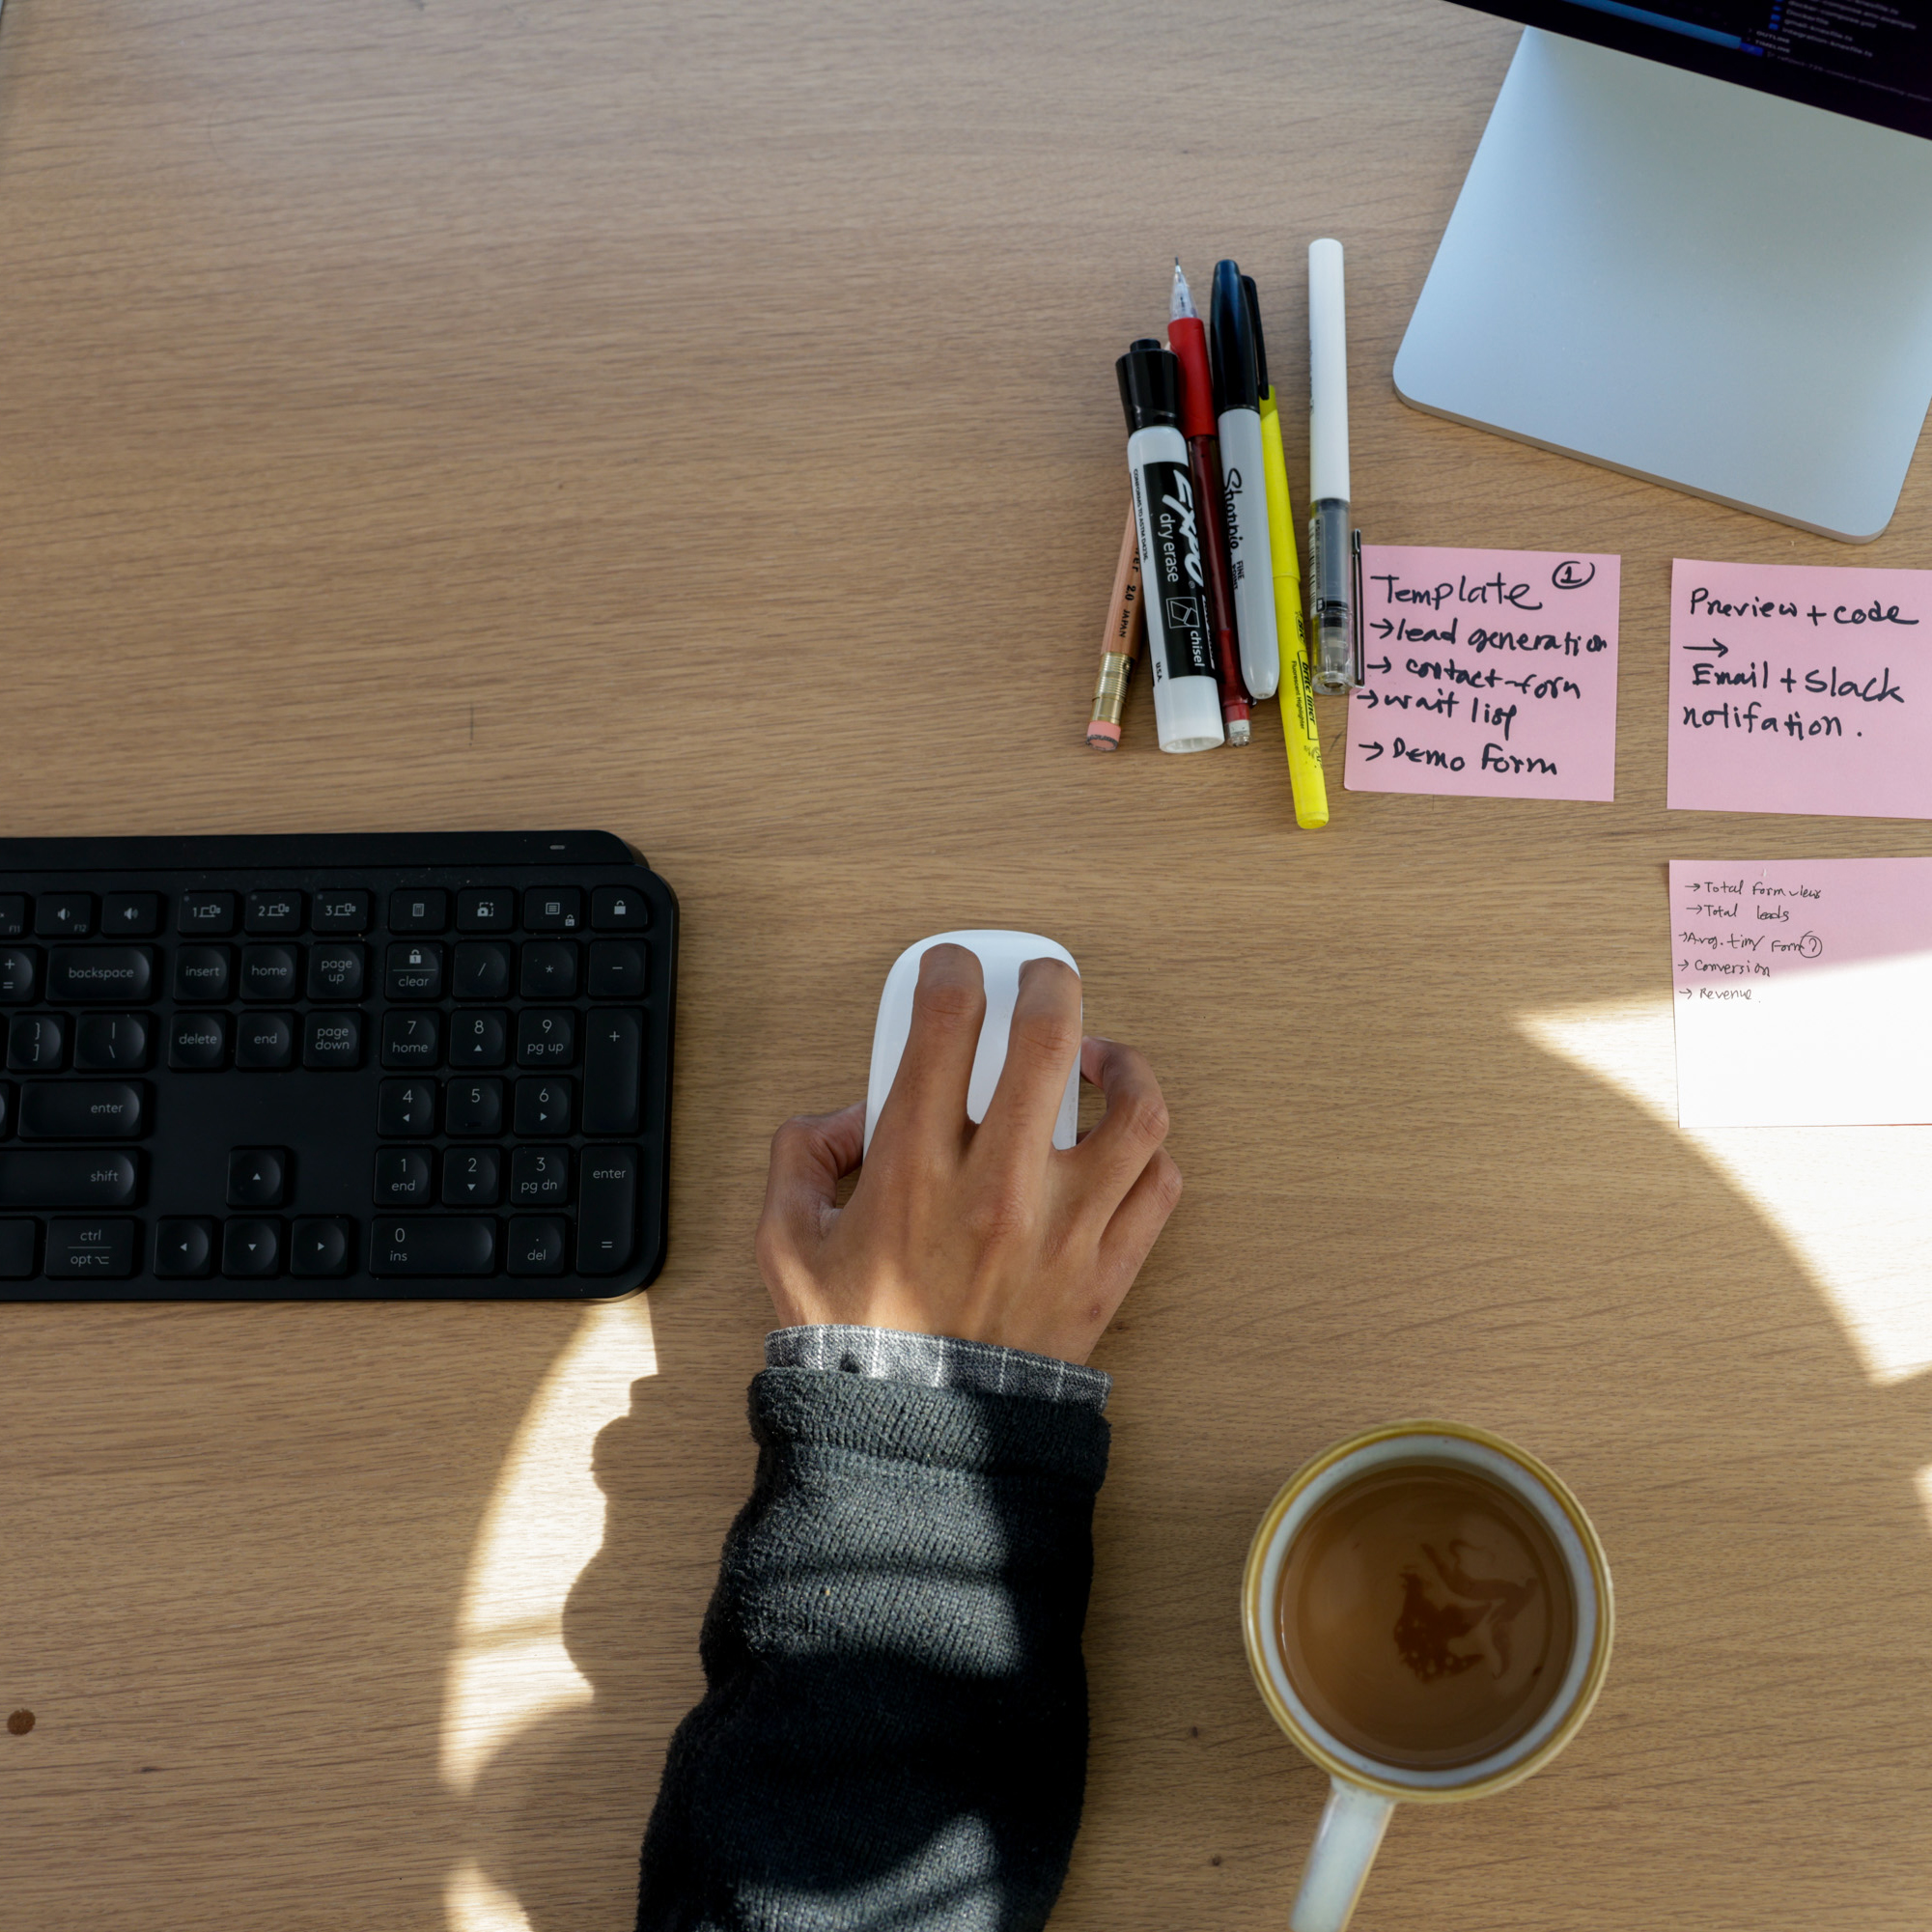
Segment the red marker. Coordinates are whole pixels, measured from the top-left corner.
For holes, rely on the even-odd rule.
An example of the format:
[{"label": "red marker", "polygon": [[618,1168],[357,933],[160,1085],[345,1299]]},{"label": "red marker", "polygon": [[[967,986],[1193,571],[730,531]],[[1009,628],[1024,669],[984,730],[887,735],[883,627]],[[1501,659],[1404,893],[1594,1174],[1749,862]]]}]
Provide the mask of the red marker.
[{"label": "red marker", "polygon": [[1242,679],[1235,623],[1235,603],[1225,522],[1219,507],[1225,502],[1206,328],[1193,310],[1189,286],[1176,258],[1167,342],[1182,368],[1181,431],[1187,442],[1194,492],[1201,511],[1197,520],[1207,578],[1209,615],[1222,715],[1229,744],[1248,743],[1250,704]]}]

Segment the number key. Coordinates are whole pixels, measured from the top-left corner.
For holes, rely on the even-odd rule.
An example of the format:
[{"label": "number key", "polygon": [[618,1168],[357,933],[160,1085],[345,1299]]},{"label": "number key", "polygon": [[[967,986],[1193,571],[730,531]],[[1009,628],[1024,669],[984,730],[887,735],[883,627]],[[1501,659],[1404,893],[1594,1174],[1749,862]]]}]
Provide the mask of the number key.
[{"label": "number key", "polygon": [[434,1134],[436,1093],[433,1083],[420,1080],[386,1079],[381,1082],[378,1095],[378,1133],[384,1138],[423,1137]]},{"label": "number key", "polygon": [[525,1148],[516,1149],[512,1157],[510,1193],[512,1203],[518,1206],[564,1204],[568,1193],[569,1153],[563,1149]]},{"label": "number key", "polygon": [[568,1134],[572,1128],[572,1083],[568,1078],[552,1077],[545,1078],[523,1078],[517,1082],[515,1108],[515,1131],[518,1135],[534,1137],[555,1137]]},{"label": "number key", "polygon": [[518,1016],[518,1064],[526,1068],[567,1067],[575,1059],[574,1014],[568,1010],[526,1009]]},{"label": "number key", "polygon": [[487,1207],[497,1205],[500,1194],[500,1168],[498,1152],[492,1148],[452,1148],[446,1150],[443,1158],[442,1201],[449,1206]]},{"label": "number key", "polygon": [[508,1055],[508,1015],[499,1011],[459,1012],[451,1020],[450,1059],[453,1067],[492,1068],[504,1065]]},{"label": "number key", "polygon": [[384,1014],[381,1046],[382,1065],[389,1067],[434,1067],[439,1062],[441,1016],[434,1012],[406,1012],[392,1010]]},{"label": "number key", "polygon": [[502,1132],[504,1112],[502,1079],[487,1079],[452,1082],[447,1090],[446,1123],[448,1134],[460,1137],[493,1137]]}]

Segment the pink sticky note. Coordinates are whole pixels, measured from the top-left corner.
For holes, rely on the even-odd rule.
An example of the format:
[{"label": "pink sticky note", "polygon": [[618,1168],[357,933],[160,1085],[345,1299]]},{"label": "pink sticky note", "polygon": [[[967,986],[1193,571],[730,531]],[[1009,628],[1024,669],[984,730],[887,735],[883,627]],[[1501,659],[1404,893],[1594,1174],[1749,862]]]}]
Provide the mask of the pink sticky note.
[{"label": "pink sticky note", "polygon": [[1361,553],[1366,682],[1350,699],[1346,783],[1350,790],[1610,800],[1614,790],[1620,558],[1613,555],[1372,546]]},{"label": "pink sticky note", "polygon": [[1678,559],[1672,567],[1667,804],[1672,808],[1886,817],[1932,818],[1932,572],[1729,564]]},{"label": "pink sticky note", "polygon": [[[1671,939],[1680,1122],[1686,1126],[1813,1126],[1932,1122],[1932,856],[1813,860],[1669,862]],[[1785,571],[1786,575],[1907,574]]]}]

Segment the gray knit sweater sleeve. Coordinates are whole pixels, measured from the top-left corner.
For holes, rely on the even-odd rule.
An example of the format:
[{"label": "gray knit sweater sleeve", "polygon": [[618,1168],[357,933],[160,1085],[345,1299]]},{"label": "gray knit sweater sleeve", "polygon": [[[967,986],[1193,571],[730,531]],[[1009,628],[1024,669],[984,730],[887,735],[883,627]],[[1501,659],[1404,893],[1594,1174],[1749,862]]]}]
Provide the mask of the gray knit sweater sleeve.
[{"label": "gray knit sweater sleeve", "polygon": [[643,1850],[638,1927],[643,1932],[1012,1932],[1044,1924],[1063,1880],[1082,1804],[1087,1729],[1081,1636],[1091,1573],[1091,1510],[1107,1460],[1108,1423],[1093,1405],[782,1367],[759,1374],[751,1387],[751,1424],[760,1451],[753,1495],[731,1530],[700,1645],[709,1691],[674,1735]]}]

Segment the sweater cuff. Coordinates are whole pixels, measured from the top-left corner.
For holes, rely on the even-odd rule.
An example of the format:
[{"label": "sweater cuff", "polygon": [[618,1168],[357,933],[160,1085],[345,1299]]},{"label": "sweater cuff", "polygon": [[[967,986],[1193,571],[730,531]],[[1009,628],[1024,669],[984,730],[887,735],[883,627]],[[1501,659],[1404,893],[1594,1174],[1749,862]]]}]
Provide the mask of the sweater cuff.
[{"label": "sweater cuff", "polygon": [[1104,1412],[1112,1381],[1104,1371],[1022,1350],[955,1337],[851,1325],[818,1325],[788,1328],[768,1333],[765,1348],[767,1368],[800,1368],[934,1387],[946,1386],[1078,1405]]}]

